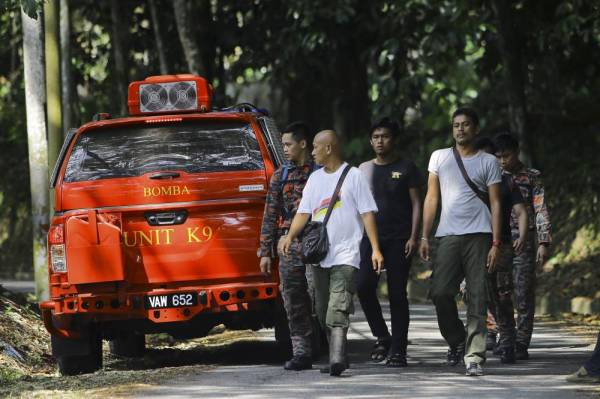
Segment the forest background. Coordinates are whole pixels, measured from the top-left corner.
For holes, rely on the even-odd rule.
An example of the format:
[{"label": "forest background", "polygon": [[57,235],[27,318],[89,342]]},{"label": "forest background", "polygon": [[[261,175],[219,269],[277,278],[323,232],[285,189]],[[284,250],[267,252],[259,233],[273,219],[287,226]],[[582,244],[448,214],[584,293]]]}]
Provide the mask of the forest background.
[{"label": "forest background", "polygon": [[[47,99],[59,98],[59,122],[47,120],[50,147],[57,147],[51,131],[58,124],[61,132],[90,120],[98,112],[126,115],[127,83],[153,75],[191,72],[205,77],[214,85],[217,108],[248,101],[271,112],[281,128],[291,120],[305,120],[316,130],[331,126],[344,136],[346,156],[354,164],[371,157],[368,135],[370,123],[385,115],[398,119],[403,128],[399,146],[403,155],[416,161],[424,173],[432,150],[451,145],[450,114],[459,105],[475,106],[482,118],[482,133],[490,135],[509,129],[519,137],[527,164],[542,170],[554,229],[553,255],[543,271],[556,277],[550,287],[594,296],[599,287],[600,233],[599,199],[600,135],[600,0],[439,0],[371,1],[349,0],[197,0],[102,0],[0,1],[0,263],[0,278],[30,279],[33,275],[31,195],[47,187],[30,187],[24,77],[23,20],[21,6],[45,30],[46,64],[60,66],[47,73]],[[56,109],[47,108],[46,115],[55,115]]]}]

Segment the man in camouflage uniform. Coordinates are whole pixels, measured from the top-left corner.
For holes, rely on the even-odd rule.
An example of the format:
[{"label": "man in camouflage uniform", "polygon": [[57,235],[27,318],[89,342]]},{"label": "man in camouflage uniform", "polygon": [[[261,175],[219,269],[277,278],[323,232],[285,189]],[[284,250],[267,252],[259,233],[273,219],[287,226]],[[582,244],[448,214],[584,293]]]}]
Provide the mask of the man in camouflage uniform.
[{"label": "man in camouflage uniform", "polygon": [[[287,233],[301,199],[304,186],[311,172],[315,169],[308,144],[310,140],[308,127],[302,122],[295,122],[288,126],[282,135],[284,153],[289,163],[277,169],[272,176],[267,197],[261,231],[259,254],[261,271],[267,275],[271,273],[271,262],[277,255],[276,251],[278,240]],[[292,343],[293,357],[285,363],[284,368],[288,370],[300,370],[312,368],[312,351],[311,344],[312,330],[311,317],[312,302],[309,295],[305,264],[301,261],[299,240],[294,240],[291,250],[287,256],[279,256],[280,289],[287,316]]]},{"label": "man in camouflage uniform", "polygon": [[[511,175],[515,184],[519,187],[527,209],[530,233],[521,253],[516,255],[513,262],[513,269],[514,285],[516,296],[517,321],[516,360],[528,360],[528,350],[533,329],[535,306],[536,264],[542,265],[547,258],[549,246],[551,242],[551,227],[549,215],[544,195],[544,188],[541,177],[541,172],[535,169],[525,167],[518,157],[519,149],[518,141],[509,134],[501,134],[495,137],[498,158],[505,174]],[[513,239],[518,237],[518,222],[514,214],[511,218],[511,227]]]}]

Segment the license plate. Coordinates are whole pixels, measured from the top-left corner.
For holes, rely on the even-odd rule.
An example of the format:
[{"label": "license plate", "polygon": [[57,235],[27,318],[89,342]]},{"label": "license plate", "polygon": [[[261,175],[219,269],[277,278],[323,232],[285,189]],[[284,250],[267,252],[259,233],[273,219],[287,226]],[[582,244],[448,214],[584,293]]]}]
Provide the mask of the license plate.
[{"label": "license plate", "polygon": [[193,306],[197,305],[198,299],[198,295],[195,293],[172,293],[174,294],[152,295],[147,295],[145,298],[145,305],[147,309],[156,309],[167,308],[182,307]]}]

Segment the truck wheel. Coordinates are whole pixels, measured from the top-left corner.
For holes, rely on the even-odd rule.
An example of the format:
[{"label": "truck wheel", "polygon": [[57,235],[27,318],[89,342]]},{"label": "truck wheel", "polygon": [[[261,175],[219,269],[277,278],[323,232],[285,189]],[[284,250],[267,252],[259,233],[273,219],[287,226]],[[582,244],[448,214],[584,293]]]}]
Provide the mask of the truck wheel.
[{"label": "truck wheel", "polygon": [[110,341],[109,346],[111,354],[121,357],[127,357],[134,358],[143,356],[145,352],[145,334],[129,333],[123,333]]},{"label": "truck wheel", "polygon": [[54,356],[57,360],[59,371],[61,375],[73,375],[89,373],[99,370],[102,366],[102,340],[99,334],[91,332],[82,335],[81,339],[66,339],[59,337],[52,336],[52,351]]}]

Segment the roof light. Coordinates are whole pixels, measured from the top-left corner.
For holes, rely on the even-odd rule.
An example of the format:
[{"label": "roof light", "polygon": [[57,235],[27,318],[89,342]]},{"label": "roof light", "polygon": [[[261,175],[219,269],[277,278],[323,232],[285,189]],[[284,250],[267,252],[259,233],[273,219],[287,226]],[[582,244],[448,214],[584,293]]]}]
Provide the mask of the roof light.
[{"label": "roof light", "polygon": [[205,79],[197,76],[196,75],[169,75],[149,77],[143,81],[133,82],[129,85],[128,96],[128,101],[129,111],[131,115],[140,115],[160,113],[201,112],[205,112],[210,110],[212,93],[212,88]]}]

